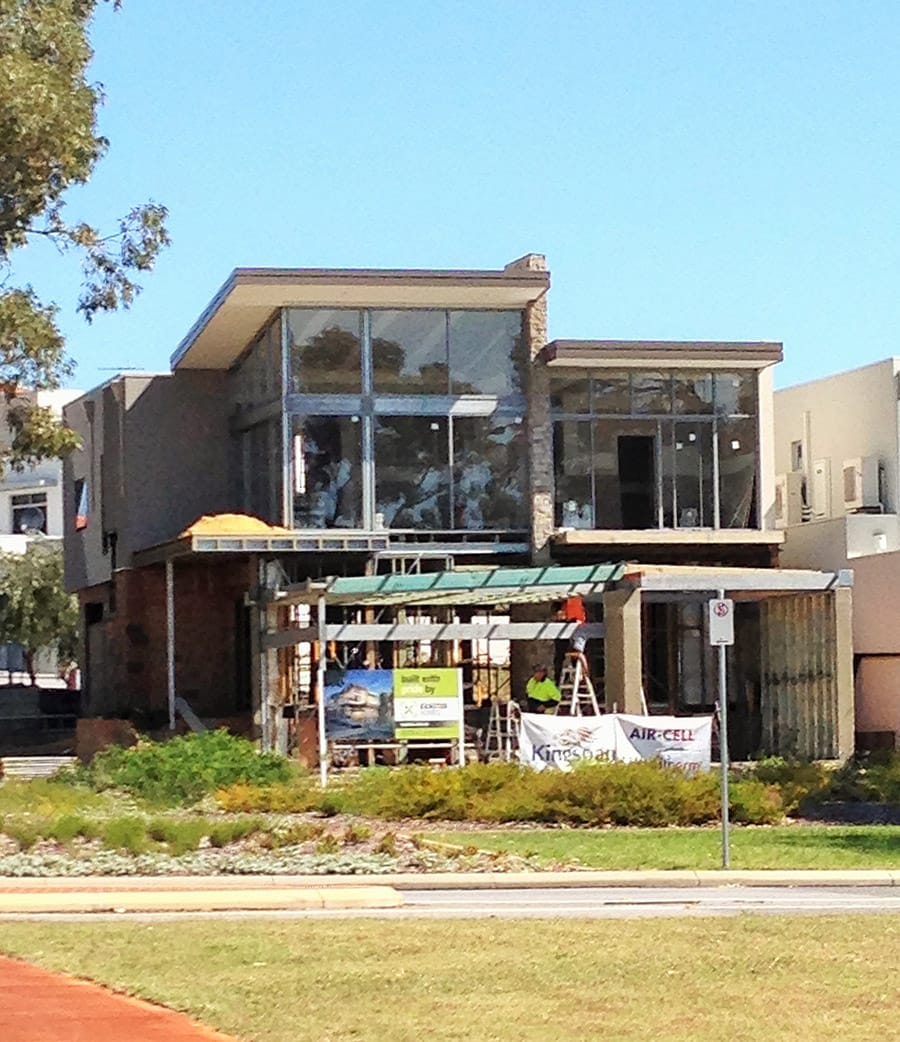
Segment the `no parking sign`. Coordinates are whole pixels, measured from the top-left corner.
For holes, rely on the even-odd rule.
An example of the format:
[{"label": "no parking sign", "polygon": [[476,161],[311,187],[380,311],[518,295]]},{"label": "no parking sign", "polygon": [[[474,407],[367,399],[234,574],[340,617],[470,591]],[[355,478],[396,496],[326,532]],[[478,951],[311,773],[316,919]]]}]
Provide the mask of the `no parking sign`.
[{"label": "no parking sign", "polygon": [[711,646],[730,646],[734,644],[734,602],[730,599],[713,599],[708,602],[709,634],[709,642]]}]

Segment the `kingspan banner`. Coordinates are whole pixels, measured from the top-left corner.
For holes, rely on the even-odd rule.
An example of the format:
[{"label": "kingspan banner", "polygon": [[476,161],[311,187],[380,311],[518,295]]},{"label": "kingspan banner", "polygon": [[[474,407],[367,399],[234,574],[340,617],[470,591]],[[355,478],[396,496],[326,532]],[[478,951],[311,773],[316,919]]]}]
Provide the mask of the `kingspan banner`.
[{"label": "kingspan banner", "polygon": [[644,759],[658,759],[689,771],[709,770],[712,717],[650,717],[614,714],[586,717],[563,717],[535,714],[522,714],[519,747],[519,761],[539,770],[550,768],[569,770],[578,762],[627,762]]},{"label": "kingspan banner", "polygon": [[614,715],[606,715],[586,717],[565,717],[536,714],[522,714],[519,741],[519,760],[538,770],[553,768],[570,770],[575,763],[585,761],[615,761],[616,727]]}]

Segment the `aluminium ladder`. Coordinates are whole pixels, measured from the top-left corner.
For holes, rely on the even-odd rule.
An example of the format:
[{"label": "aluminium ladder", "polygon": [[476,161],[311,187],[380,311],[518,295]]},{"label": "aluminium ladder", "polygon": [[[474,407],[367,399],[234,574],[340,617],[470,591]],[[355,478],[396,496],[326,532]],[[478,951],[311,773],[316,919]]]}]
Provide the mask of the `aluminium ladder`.
[{"label": "aluminium ladder", "polygon": [[587,661],[582,652],[568,652],[560,675],[559,686],[561,697],[554,714],[576,716],[600,715],[600,709],[593,684],[590,677]]}]

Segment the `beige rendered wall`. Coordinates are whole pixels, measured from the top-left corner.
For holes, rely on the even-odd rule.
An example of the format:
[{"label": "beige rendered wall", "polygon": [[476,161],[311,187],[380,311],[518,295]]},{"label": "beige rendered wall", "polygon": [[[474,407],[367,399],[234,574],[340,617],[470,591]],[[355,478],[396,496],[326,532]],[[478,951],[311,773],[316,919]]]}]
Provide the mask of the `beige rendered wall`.
[{"label": "beige rendered wall", "polygon": [[900,728],[900,655],[892,656],[865,656],[859,663],[856,676],[856,727],[858,732],[894,732],[895,736]]},{"label": "beige rendered wall", "polygon": [[[802,441],[807,468],[820,459],[830,459],[831,516],[843,516],[843,462],[852,458],[870,456],[880,459],[884,467],[886,512],[895,512],[898,508],[900,481],[898,474],[898,432],[897,399],[894,380],[898,359],[890,358],[853,370],[777,391],[774,396],[775,474],[787,473],[792,469],[791,442]],[[807,412],[809,416],[808,429],[803,419]]]},{"label": "beige rendered wall", "polygon": [[774,496],[776,467],[775,458],[773,368],[769,367],[760,371],[758,375],[759,445],[759,474],[760,508],[759,528],[766,530],[775,529]]},{"label": "beige rendered wall", "polygon": [[827,571],[835,571],[848,567],[847,552],[846,517],[812,521],[786,529],[786,537],[780,555],[780,566],[787,568],[808,568]]}]

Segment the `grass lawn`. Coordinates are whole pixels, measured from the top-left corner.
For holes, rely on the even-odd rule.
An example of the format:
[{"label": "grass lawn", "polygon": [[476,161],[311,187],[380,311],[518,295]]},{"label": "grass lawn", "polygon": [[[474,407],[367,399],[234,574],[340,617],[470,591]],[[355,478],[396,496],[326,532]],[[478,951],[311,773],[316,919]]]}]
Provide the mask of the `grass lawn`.
[{"label": "grass lawn", "polygon": [[[721,828],[632,829],[548,829],[456,832],[427,832],[427,838],[453,844],[539,857],[549,863],[576,861],[588,867],[603,869],[714,869],[721,864]],[[829,869],[900,868],[900,826],[857,826],[734,827],[731,831],[731,864],[734,869]]]},{"label": "grass lawn", "polygon": [[69,924],[3,923],[0,949],[186,1011],[207,1024],[253,1042],[441,1042],[466,1038],[499,1042],[553,1042],[557,1039],[688,1042],[764,1039],[768,1042],[857,1042],[894,1037],[900,994],[900,916],[754,917],[696,920],[519,923],[506,921],[390,922],[371,920]]}]

